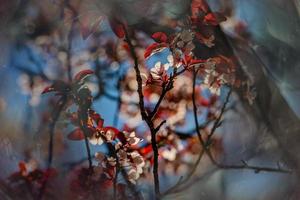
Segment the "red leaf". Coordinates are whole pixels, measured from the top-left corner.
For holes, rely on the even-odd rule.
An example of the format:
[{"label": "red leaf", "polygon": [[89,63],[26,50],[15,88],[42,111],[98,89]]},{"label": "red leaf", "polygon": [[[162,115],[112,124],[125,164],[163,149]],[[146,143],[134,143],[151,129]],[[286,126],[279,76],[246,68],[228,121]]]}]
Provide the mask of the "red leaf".
[{"label": "red leaf", "polygon": [[204,63],[206,62],[206,60],[198,59],[194,59],[190,60],[190,63],[188,64],[192,65]]},{"label": "red leaf", "polygon": [[192,16],[198,16],[199,12],[207,12],[208,10],[208,6],[206,2],[204,1],[206,0],[193,0],[191,4],[191,8]]},{"label": "red leaf", "polygon": [[165,43],[154,43],[152,44],[146,48],[144,55],[145,60],[146,59],[155,51],[161,50],[163,47],[167,47],[167,44]]},{"label": "red leaf", "polygon": [[141,155],[146,156],[148,154],[152,152],[152,148],[151,144],[149,144],[139,150],[139,152]]},{"label": "red leaf", "polygon": [[192,56],[188,55],[184,55],[184,59],[183,62],[185,65],[189,65],[192,59]]},{"label": "red leaf", "polygon": [[27,171],[26,165],[25,162],[21,161],[21,163],[20,161],[18,165],[19,167],[19,171],[22,173]]},{"label": "red leaf", "polygon": [[149,57],[154,49],[157,48],[158,44],[159,43],[154,43],[152,44],[146,48],[144,55],[144,57],[145,59]]},{"label": "red leaf", "polygon": [[222,14],[218,13],[211,13],[207,14],[204,18],[204,23],[211,25],[214,25],[215,26],[219,24],[220,22],[225,21],[226,21],[226,16],[225,18]]},{"label": "red leaf", "polygon": [[76,129],[72,131],[72,132],[68,134],[67,138],[71,140],[83,140],[85,138],[84,135],[84,134],[80,128],[76,128]]},{"label": "red leaf", "polygon": [[216,95],[212,95],[210,98],[210,105],[214,105],[216,102],[218,98],[218,96]]},{"label": "red leaf", "polygon": [[117,137],[121,142],[121,143],[125,144],[127,141],[125,136],[123,132],[119,132],[117,135]]},{"label": "red leaf", "polygon": [[42,94],[48,93],[51,92],[56,91],[54,87],[53,86],[49,86],[45,88],[42,92]]},{"label": "red leaf", "polygon": [[128,43],[125,43],[122,45],[123,47],[127,52],[128,53],[130,53],[130,49]]},{"label": "red leaf", "polygon": [[97,113],[93,110],[91,110],[90,109],[89,114],[93,121],[94,120],[96,122],[97,126],[97,128],[102,128],[104,123],[104,121],[101,117],[101,115]]},{"label": "red leaf", "polygon": [[155,41],[159,43],[163,42],[167,42],[167,35],[165,33],[161,32],[157,32],[153,34],[152,37]]},{"label": "red leaf", "polygon": [[111,28],[116,35],[116,36],[120,38],[124,38],[125,36],[124,24],[120,21],[114,18],[110,18],[112,19],[109,19],[109,21]]},{"label": "red leaf", "polygon": [[207,14],[204,18],[204,22],[208,24],[214,25],[218,25],[218,22],[216,16],[212,13]]},{"label": "red leaf", "polygon": [[83,70],[77,73],[74,78],[76,82],[77,81],[80,81],[89,75],[95,73],[93,71],[88,69],[89,70]]},{"label": "red leaf", "polygon": [[200,104],[205,107],[208,107],[210,105],[210,101],[206,99],[201,98],[200,100]]},{"label": "red leaf", "polygon": [[54,92],[59,92],[58,94],[60,95],[61,94],[69,91],[70,89],[70,85],[66,83],[63,81],[55,81],[52,85],[47,87],[43,90],[42,94],[51,92],[56,91]]},{"label": "red leaf", "polygon": [[108,131],[113,131],[115,134],[116,135],[120,132],[117,128],[108,126],[106,127],[105,128],[104,126],[103,131],[107,132]]}]

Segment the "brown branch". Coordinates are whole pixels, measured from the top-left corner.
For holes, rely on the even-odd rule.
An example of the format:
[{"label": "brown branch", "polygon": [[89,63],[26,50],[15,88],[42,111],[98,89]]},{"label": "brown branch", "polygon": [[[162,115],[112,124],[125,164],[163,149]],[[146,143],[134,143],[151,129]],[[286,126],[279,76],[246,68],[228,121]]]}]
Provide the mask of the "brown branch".
[{"label": "brown branch", "polygon": [[144,98],[142,88],[142,80],[140,70],[138,66],[138,60],[133,44],[132,44],[128,33],[125,26],[124,25],[125,37],[125,41],[128,43],[131,55],[134,61],[134,67],[136,74],[136,79],[138,86],[137,90],[139,97],[139,105],[142,118],[147,124],[150,130],[151,134],[151,144],[153,152],[153,160],[154,158],[153,167],[154,186],[155,192],[155,198],[159,200],[160,192],[159,180],[158,171],[158,156],[159,156],[158,152],[158,148],[156,138],[156,133],[160,130],[156,128],[155,128],[152,120],[150,116],[147,114],[144,103]]}]

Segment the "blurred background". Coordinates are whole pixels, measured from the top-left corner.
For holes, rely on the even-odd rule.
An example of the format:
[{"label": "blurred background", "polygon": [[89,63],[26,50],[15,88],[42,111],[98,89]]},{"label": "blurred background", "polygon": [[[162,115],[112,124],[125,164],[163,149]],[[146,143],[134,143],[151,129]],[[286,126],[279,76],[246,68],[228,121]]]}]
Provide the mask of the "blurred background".
[{"label": "blurred background", "polygon": [[[117,41],[104,16],[119,14],[125,17],[129,26],[140,30],[141,40],[147,42],[149,35],[158,30],[171,33],[174,27],[172,23],[186,14],[190,7],[190,1],[171,0],[81,0],[69,0],[70,4],[75,5],[78,14],[76,26],[73,24],[74,14],[63,6],[63,1],[55,0],[0,0],[0,165],[0,178],[5,181],[10,174],[18,170],[18,162],[33,157],[44,167],[47,154],[47,140],[48,120],[55,98],[40,93],[52,80],[66,78],[64,64],[68,55],[66,51],[70,49],[73,74],[83,69],[91,68],[96,71],[96,78],[88,83],[95,99],[93,107],[105,120],[105,124],[122,128],[127,119],[125,115],[116,116],[122,108],[117,102],[120,91],[119,83],[132,68],[121,49],[111,53],[107,49],[118,49],[115,45]],[[165,197],[165,199],[210,199],[243,200],[281,200],[300,199],[300,84],[300,0],[207,0],[211,9],[225,14],[228,20],[221,24],[219,33],[225,45],[224,50],[232,52],[238,61],[239,66],[247,77],[250,85],[249,91],[256,95],[251,104],[243,97],[244,93],[237,88],[230,99],[235,108],[225,113],[223,122],[216,134],[222,138],[222,162],[228,164],[239,163],[243,160],[252,165],[286,168],[293,170],[291,174],[267,172],[256,173],[250,170],[223,170],[211,167],[208,158],[204,157],[194,175],[194,180],[181,191]],[[63,117],[56,126],[54,167],[67,171],[69,167],[85,158],[84,143],[65,140],[65,133],[69,128]],[[178,176],[165,178],[161,175],[162,191],[178,181]],[[94,59],[95,51],[101,56],[98,60]],[[131,100],[137,102],[137,96],[130,96]],[[0,199],[4,199],[5,192],[0,192]],[[140,117],[131,119],[133,125]],[[142,190],[147,190],[147,186],[143,186]],[[69,39],[70,32],[72,37],[71,43]],[[221,97],[227,92],[223,90]],[[95,152],[97,147],[91,147]]]}]

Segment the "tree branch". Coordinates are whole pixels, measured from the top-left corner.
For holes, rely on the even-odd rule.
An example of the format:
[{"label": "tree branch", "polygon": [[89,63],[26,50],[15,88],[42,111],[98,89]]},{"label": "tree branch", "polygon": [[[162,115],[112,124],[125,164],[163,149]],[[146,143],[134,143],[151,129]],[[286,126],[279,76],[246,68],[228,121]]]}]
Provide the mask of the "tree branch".
[{"label": "tree branch", "polygon": [[155,198],[159,200],[160,192],[159,180],[158,171],[158,156],[159,156],[158,152],[158,148],[156,138],[156,133],[160,130],[155,128],[150,116],[147,114],[144,103],[144,98],[142,88],[142,80],[140,70],[138,66],[138,60],[133,44],[132,44],[128,33],[125,26],[124,27],[125,35],[125,39],[129,46],[130,52],[132,57],[134,61],[134,67],[136,74],[136,79],[138,86],[137,93],[138,91],[139,99],[139,105],[142,118],[147,124],[150,130],[151,134],[151,142],[153,153],[154,162],[153,163],[153,174],[154,180]]}]

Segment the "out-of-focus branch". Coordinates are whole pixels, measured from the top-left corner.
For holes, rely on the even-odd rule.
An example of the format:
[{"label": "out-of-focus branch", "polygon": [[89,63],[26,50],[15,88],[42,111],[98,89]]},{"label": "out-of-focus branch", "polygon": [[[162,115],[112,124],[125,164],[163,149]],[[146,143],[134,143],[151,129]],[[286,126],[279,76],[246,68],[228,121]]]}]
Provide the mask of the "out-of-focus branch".
[{"label": "out-of-focus branch", "polygon": [[[215,121],[206,141],[205,143],[198,128],[197,131],[196,129],[199,140],[199,141],[202,146],[202,147],[210,159],[212,163],[221,169],[246,169],[253,170],[256,172],[264,171],[269,172],[273,172],[288,173],[292,172],[290,170],[278,168],[265,167],[251,166],[247,164],[245,162],[241,165],[226,165],[218,163],[214,158],[211,153],[209,147],[211,143],[211,139],[214,134],[216,130],[220,125],[221,120],[225,111],[226,107],[229,102],[230,96],[232,92],[232,88],[231,87],[228,93],[221,109],[221,111],[218,117]],[[194,115],[195,123],[196,127],[199,127],[198,120],[197,112],[197,108],[195,100],[195,90],[197,74],[198,71],[194,70],[193,89],[193,99]]]},{"label": "out-of-focus branch", "polygon": [[[204,147],[199,154],[198,158],[193,167],[183,181],[182,178],[173,186],[164,192],[163,195],[166,195],[171,193],[178,188],[189,181],[196,170],[204,154],[205,150]],[[192,94],[193,108],[195,124],[196,125],[194,126],[199,128],[196,128],[196,132],[200,141],[203,143],[204,143],[200,133],[200,127],[198,121],[197,109],[195,99],[195,93],[196,77],[199,70],[200,69],[195,70],[197,69],[193,68],[194,71],[193,76],[193,90]],[[210,123],[208,122],[209,123],[204,123],[207,125]],[[203,128],[205,128],[204,126]]]},{"label": "out-of-focus branch", "polygon": [[49,139],[48,161],[48,165],[47,163],[48,168],[50,168],[52,164],[53,156],[53,144],[55,127],[60,115],[62,111],[64,106],[65,106],[67,101],[66,102],[66,97],[62,97],[58,102],[56,107],[54,109],[52,116],[52,120],[50,124],[49,125],[49,134],[50,140]]},{"label": "out-of-focus branch", "polygon": [[114,116],[114,118],[113,122],[114,126],[117,126],[118,124],[119,118],[119,114],[122,103],[122,93],[121,84],[123,80],[123,76],[121,76],[118,81],[117,85],[118,93],[117,106]]},{"label": "out-of-focus branch", "polygon": [[207,142],[211,140],[212,137],[215,132],[216,129],[220,126],[221,120],[226,108],[228,103],[229,103],[229,99],[231,95],[232,91],[232,88],[230,88],[228,92],[225,100],[221,109],[220,113],[218,117],[214,123],[209,135],[208,134]]},{"label": "out-of-focus branch", "polygon": [[[49,125],[49,140],[48,155],[48,159],[47,168],[50,169],[52,165],[53,157],[53,152],[54,138],[54,134],[55,128],[57,121],[58,120],[63,109],[67,102],[67,99],[64,95],[57,103],[57,104],[54,108],[52,116],[52,120],[50,124]],[[42,185],[38,195],[38,199],[42,199],[44,195],[47,185],[47,181],[48,180],[44,181]]]},{"label": "out-of-focus branch", "polygon": [[67,50],[66,55],[67,53],[67,71],[68,81],[71,82],[72,82],[72,68],[71,64],[72,48],[72,41],[74,29],[75,25],[78,20],[77,18],[78,14],[77,10],[71,6],[69,0],[65,0],[65,7],[71,10],[72,14],[72,16],[73,20],[72,20],[70,29],[68,33],[67,40],[68,38]]},{"label": "out-of-focus branch", "polygon": [[36,72],[30,69],[23,67],[18,66],[14,66],[15,69],[26,74],[31,77],[38,76],[42,78],[43,80],[48,81],[50,80],[44,72],[39,70],[39,72]]},{"label": "out-of-focus branch", "polygon": [[183,177],[180,177],[180,178],[176,184],[168,189],[160,195],[163,196],[165,196],[172,193],[182,186],[183,185],[187,183],[191,179],[197,168],[205,152],[204,149],[202,149],[198,156],[198,157],[192,168],[189,172],[187,176],[183,179]]}]

